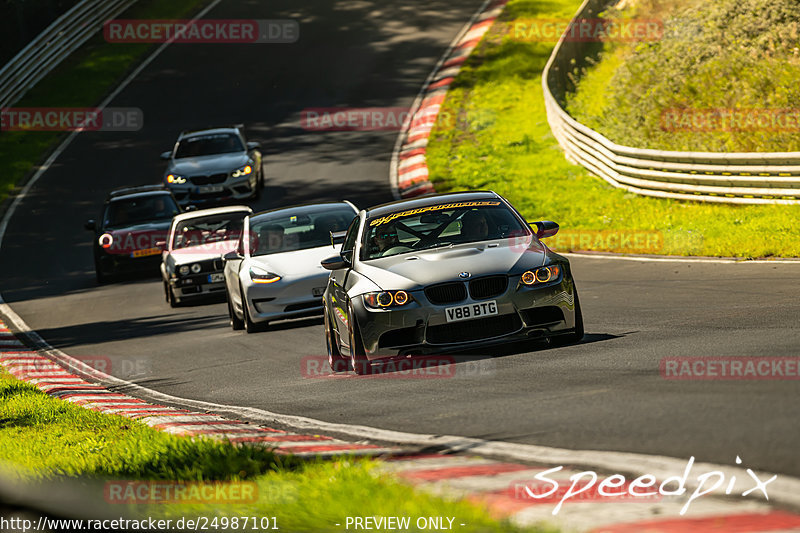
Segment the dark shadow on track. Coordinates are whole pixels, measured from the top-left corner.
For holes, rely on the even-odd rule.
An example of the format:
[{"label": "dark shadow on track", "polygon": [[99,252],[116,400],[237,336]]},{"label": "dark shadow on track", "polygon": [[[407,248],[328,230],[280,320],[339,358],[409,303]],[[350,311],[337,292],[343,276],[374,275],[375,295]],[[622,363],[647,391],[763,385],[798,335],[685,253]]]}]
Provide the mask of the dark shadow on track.
[{"label": "dark shadow on track", "polygon": [[199,317],[185,316],[178,317],[165,310],[165,314],[131,319],[101,321],[70,326],[41,329],[37,331],[53,347],[63,349],[88,343],[100,343],[120,341],[129,341],[178,333],[212,329],[221,329],[227,327],[227,317],[221,314],[217,316],[203,316]]}]

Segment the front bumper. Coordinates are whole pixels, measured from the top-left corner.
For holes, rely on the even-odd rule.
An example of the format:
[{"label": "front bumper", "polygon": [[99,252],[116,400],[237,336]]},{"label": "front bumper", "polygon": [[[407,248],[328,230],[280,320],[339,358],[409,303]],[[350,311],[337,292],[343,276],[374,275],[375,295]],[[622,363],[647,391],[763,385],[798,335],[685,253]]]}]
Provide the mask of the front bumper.
[{"label": "front bumper", "polygon": [[[574,282],[568,276],[556,283],[536,288],[521,286],[517,277],[510,277],[507,289],[503,294],[491,298],[475,300],[468,297],[461,302],[444,305],[435,305],[428,300],[423,290],[409,292],[415,301],[401,308],[375,310],[365,307],[361,298],[353,299],[355,312],[367,358],[373,360],[400,355],[435,353],[569,333],[576,327],[575,296]],[[485,303],[495,300],[498,314],[448,323],[445,314],[448,307]]]},{"label": "front bumper", "polygon": [[257,178],[253,174],[236,178],[228,177],[224,182],[200,186],[191,183],[181,184],[171,184],[167,185],[181,206],[192,205],[199,206],[217,204],[228,201],[242,200],[250,198],[254,193],[252,181],[255,181],[257,186]]},{"label": "front bumper", "polygon": [[328,271],[322,271],[318,274],[296,277],[285,277],[276,283],[264,284],[248,283],[244,288],[248,309],[251,319],[255,323],[262,323],[280,319],[300,317],[321,314],[323,309],[322,294],[327,283],[328,277]]},{"label": "front bumper", "polygon": [[[217,272],[206,272],[201,274],[185,276],[186,277],[171,278],[169,282],[177,301],[206,296],[213,294],[223,294],[226,288],[222,271]],[[211,281],[211,276],[218,276],[222,281]]]},{"label": "front bumper", "polygon": [[96,253],[96,260],[101,272],[107,275],[150,272],[157,273],[162,260],[161,253],[140,257],[133,257],[132,254],[126,254],[120,253],[118,254],[101,251]]}]

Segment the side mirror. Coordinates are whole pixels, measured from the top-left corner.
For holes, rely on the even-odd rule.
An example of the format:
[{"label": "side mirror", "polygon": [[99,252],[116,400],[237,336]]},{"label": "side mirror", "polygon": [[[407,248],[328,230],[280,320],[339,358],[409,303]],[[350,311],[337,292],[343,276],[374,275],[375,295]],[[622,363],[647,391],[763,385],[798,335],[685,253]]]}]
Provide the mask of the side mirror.
[{"label": "side mirror", "polygon": [[163,160],[168,160],[170,159],[172,155],[172,151],[167,151],[160,154],[160,159]]},{"label": "side mirror", "polygon": [[236,251],[232,251],[223,255],[222,258],[225,262],[226,261],[241,259],[241,255]]},{"label": "side mirror", "polygon": [[248,151],[259,149],[261,148],[261,142],[252,141],[251,142],[247,142],[246,145]]},{"label": "side mirror", "polygon": [[340,244],[344,242],[347,231],[330,231],[330,237],[331,244],[335,249],[336,244]]},{"label": "side mirror", "polygon": [[536,235],[538,239],[542,239],[554,236],[559,230],[559,225],[552,221],[539,221],[537,222],[531,223],[531,227],[536,230]]},{"label": "side mirror", "polygon": [[339,270],[347,267],[350,265],[350,261],[345,257],[341,254],[334,256],[330,257],[321,261],[321,265],[328,270]]},{"label": "side mirror", "polygon": [[89,219],[84,225],[85,229],[88,230],[92,231],[96,230],[96,223],[94,219]]}]

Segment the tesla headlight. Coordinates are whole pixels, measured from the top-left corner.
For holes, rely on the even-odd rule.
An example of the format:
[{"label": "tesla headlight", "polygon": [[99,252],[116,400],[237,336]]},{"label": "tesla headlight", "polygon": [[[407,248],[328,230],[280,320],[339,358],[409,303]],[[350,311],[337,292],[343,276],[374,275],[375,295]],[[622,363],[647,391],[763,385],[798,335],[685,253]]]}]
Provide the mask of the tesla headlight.
[{"label": "tesla headlight", "polygon": [[282,278],[279,275],[268,271],[260,267],[256,266],[250,266],[249,273],[251,281],[255,283],[267,284],[277,282]]},{"label": "tesla headlight", "polygon": [[235,170],[231,173],[231,177],[236,178],[248,175],[253,172],[252,166],[248,164],[243,167],[240,168]]},{"label": "tesla headlight", "polygon": [[369,307],[377,309],[403,306],[412,301],[411,296],[405,291],[399,290],[397,291],[391,291],[371,292],[364,295],[365,304]]},{"label": "tesla headlight", "polygon": [[179,267],[178,271],[181,276],[185,276],[189,274],[190,269],[188,265],[183,265]]},{"label": "tesla headlight", "polygon": [[527,286],[534,286],[538,284],[543,284],[559,280],[561,275],[561,267],[558,265],[549,265],[551,266],[542,267],[535,270],[531,270],[524,272],[521,278],[522,283]]},{"label": "tesla headlight", "polygon": [[169,174],[166,178],[167,183],[172,184],[182,184],[186,183],[186,178],[182,176],[175,174]]}]

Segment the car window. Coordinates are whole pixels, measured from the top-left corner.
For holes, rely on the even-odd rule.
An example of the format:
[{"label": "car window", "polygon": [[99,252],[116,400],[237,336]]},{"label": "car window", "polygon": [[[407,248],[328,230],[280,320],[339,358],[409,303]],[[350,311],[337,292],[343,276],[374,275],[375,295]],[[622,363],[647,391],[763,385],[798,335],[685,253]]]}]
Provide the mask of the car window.
[{"label": "car window", "polygon": [[343,206],[334,208],[326,207],[308,207],[284,210],[274,213],[268,213],[251,218],[250,222],[251,244],[251,255],[258,256],[326,246],[330,246],[330,233],[344,230],[353,218],[354,213],[351,207]]},{"label": "car window", "polygon": [[177,249],[203,245],[215,242],[231,240],[238,240],[242,232],[246,212],[237,212],[192,218],[179,222],[176,226],[172,243],[173,249]]},{"label": "car window", "polygon": [[184,139],[179,142],[175,155],[176,159],[225,153],[244,152],[244,147],[238,135],[225,133],[227,134],[219,134],[195,136]]},{"label": "car window", "polygon": [[165,194],[155,195],[125,199],[117,199],[108,204],[104,213],[103,224],[104,228],[126,227],[147,222],[169,220],[179,213],[179,209],[172,196]]},{"label": "car window", "polygon": [[500,201],[474,201],[423,207],[373,218],[368,221],[368,229],[365,233],[363,258],[367,260],[394,255],[444,246],[518,236],[529,232],[516,216]]},{"label": "car window", "polygon": [[358,230],[360,219],[356,216],[351,222],[344,239],[341,249],[342,252],[351,251],[355,248],[355,244],[357,240],[358,234]]}]

